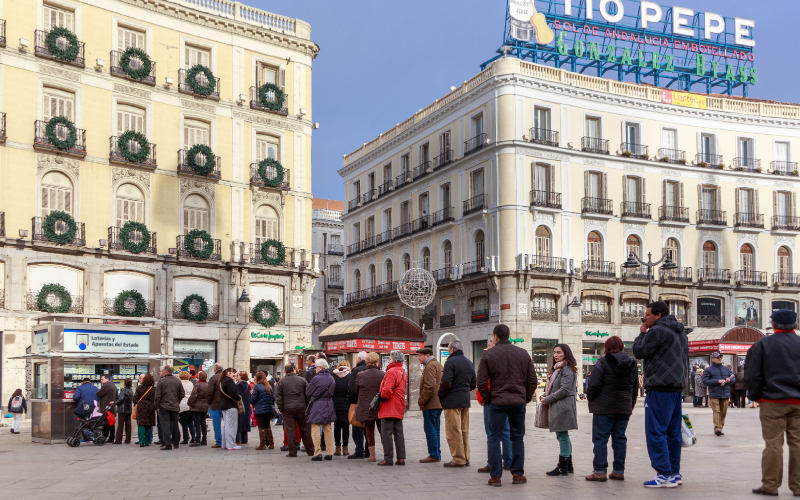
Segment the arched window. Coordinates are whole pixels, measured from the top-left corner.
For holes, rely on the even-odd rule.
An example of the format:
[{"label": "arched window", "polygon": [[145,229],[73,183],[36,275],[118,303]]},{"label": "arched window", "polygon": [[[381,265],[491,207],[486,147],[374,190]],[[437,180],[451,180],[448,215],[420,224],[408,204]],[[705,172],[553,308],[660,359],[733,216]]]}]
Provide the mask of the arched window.
[{"label": "arched window", "polygon": [[[790,252],[788,248],[782,245],[778,250],[778,271],[781,276],[785,276],[791,273],[792,271]],[[786,278],[782,278],[784,279],[788,278],[788,275]]]},{"label": "arched window", "polygon": [[262,205],[257,210],[255,216],[255,243],[260,246],[265,240],[272,239],[280,240],[279,221],[278,215],[274,208],[268,205]]},{"label": "arched window", "polygon": [[386,260],[385,265],[386,272],[385,275],[385,283],[389,284],[392,283],[393,279],[393,265],[391,260]]},{"label": "arched window", "polygon": [[596,232],[593,231],[588,234],[587,239],[587,252],[588,260],[599,263],[603,260],[602,251],[602,240],[600,235]]},{"label": "arched window", "polygon": [[208,203],[205,198],[197,194],[190,194],[184,202],[184,219],[183,223],[184,227],[184,234],[188,234],[189,231],[196,229],[209,231],[209,226],[210,208]]},{"label": "arched window", "polygon": [[355,289],[357,291],[361,291],[361,275],[360,270],[356,269],[354,273]]},{"label": "arched window", "polygon": [[550,237],[550,232],[546,226],[539,226],[536,230],[536,257],[545,260],[549,259],[551,254]]},{"label": "arched window", "polygon": [[678,243],[676,239],[672,238],[669,238],[666,243],[665,249],[665,253],[669,255],[670,259],[677,265],[680,266],[678,247]]},{"label": "arched window", "polygon": [[626,252],[625,257],[627,257],[630,253],[634,253],[635,255],[640,256],[641,254],[641,245],[640,241],[638,237],[634,235],[629,235],[626,241]]},{"label": "arched window", "polygon": [[404,254],[403,259],[403,268],[404,272],[409,271],[411,268],[411,259],[409,254]]},{"label": "arched window", "polygon": [[450,241],[446,241],[444,245],[444,251],[443,249],[444,257],[444,269],[448,269],[452,267],[452,246]]},{"label": "arched window", "polygon": [[476,261],[480,261],[482,265],[485,258],[485,239],[483,231],[477,231],[475,235],[475,255]]},{"label": "arched window", "polygon": [[422,259],[423,257],[423,267],[426,271],[430,271],[430,251],[427,247],[423,249]]},{"label": "arched window", "polygon": [[716,257],[716,247],[714,243],[710,241],[706,241],[703,245],[703,268],[708,269],[715,269],[717,260]]},{"label": "arched window", "polygon": [[369,285],[371,289],[373,289],[377,286],[376,268],[374,264],[369,265]]},{"label": "arched window", "polygon": [[753,248],[748,244],[743,244],[740,249],[740,270],[746,272],[752,272],[754,269]]},{"label": "arched window", "polygon": [[128,220],[145,223],[144,206],[144,196],[139,188],[133,184],[127,183],[117,187],[115,204],[116,210],[116,227],[122,227]]},{"label": "arched window", "polygon": [[63,173],[53,171],[48,173],[42,178],[41,195],[41,216],[46,217],[51,211],[63,211],[73,216],[73,185],[69,178]]}]

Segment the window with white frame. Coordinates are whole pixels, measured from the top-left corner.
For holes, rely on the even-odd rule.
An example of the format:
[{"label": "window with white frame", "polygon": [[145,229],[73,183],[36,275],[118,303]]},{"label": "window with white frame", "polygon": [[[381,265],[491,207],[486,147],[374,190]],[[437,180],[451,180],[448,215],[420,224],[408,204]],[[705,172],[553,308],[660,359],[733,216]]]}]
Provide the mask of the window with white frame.
[{"label": "window with white frame", "polygon": [[485,237],[483,231],[480,230],[475,233],[475,255],[476,261],[478,261],[480,266],[483,266],[483,262],[486,256],[485,249]]},{"label": "window with white frame", "polygon": [[716,246],[712,241],[706,241],[703,245],[702,260],[704,269],[715,269],[717,260],[716,255],[717,251]]},{"label": "window with white frame", "polygon": [[[62,116],[74,122],[75,97],[74,93],[49,87],[43,88],[43,120],[48,121],[52,118],[58,116]],[[64,133],[67,133],[65,126]]]},{"label": "window with white frame", "polygon": [[621,308],[621,312],[624,317],[634,318],[638,318],[643,317],[647,305],[645,300],[639,299],[627,299],[622,301]]},{"label": "window with white frame", "polygon": [[683,300],[671,300],[666,302],[670,309],[670,314],[674,315],[678,320],[680,322],[684,322],[685,318],[686,310],[685,308],[686,304]]},{"label": "window with white frame", "polygon": [[369,285],[371,289],[374,289],[377,284],[376,267],[374,264],[369,266]]},{"label": "window with white frame", "polygon": [[747,273],[751,273],[754,269],[754,253],[753,248],[750,244],[745,244],[740,247],[740,271]]},{"label": "window with white frame", "polygon": [[74,32],[74,12],[60,7],[57,7],[46,3],[43,5],[44,31],[47,32],[56,27],[62,27]]},{"label": "window with white frame", "polygon": [[[210,68],[211,54],[210,50],[186,44],[184,50],[185,61],[184,62],[184,69],[187,70],[196,65],[201,65]],[[197,72],[196,79],[198,84],[202,86],[208,85],[208,80],[204,72]]]},{"label": "window with white frame", "polygon": [[210,124],[202,121],[190,119],[186,119],[184,122],[184,139],[183,144],[185,149],[189,149],[193,146],[197,144],[209,145],[210,131]]},{"label": "window with white frame", "polygon": [[599,295],[591,295],[583,297],[582,303],[582,312],[594,314],[604,314],[608,313],[609,302],[607,297]]},{"label": "window with white frame", "polygon": [[392,283],[393,279],[393,265],[391,260],[387,260],[385,263],[385,283],[389,284]]},{"label": "window with white frame", "polygon": [[423,269],[427,271],[430,271],[431,262],[430,255],[430,251],[427,247],[423,249],[422,257],[423,263]]},{"label": "window with white frame", "polygon": [[473,137],[480,137],[484,132],[484,124],[483,115],[482,113],[478,115],[471,118],[472,123]]},{"label": "window with white frame", "polygon": [[555,305],[554,295],[545,293],[537,293],[532,295],[531,303],[531,307],[532,311],[547,312],[554,311]]},{"label": "window with white frame", "polygon": [[793,174],[795,167],[790,165],[790,144],[787,142],[775,142],[775,147],[773,169],[778,172],[786,174]]},{"label": "window with white frame", "polygon": [[361,275],[360,270],[356,269],[354,273],[355,283],[355,290],[357,291],[361,291]]},{"label": "window with white frame", "polygon": [[637,256],[641,256],[641,243],[639,238],[635,235],[629,235],[626,240],[626,251],[625,258],[632,253]]},{"label": "window with white frame", "polygon": [[596,117],[586,117],[585,122],[585,133],[587,138],[594,139],[601,139],[601,129],[600,118]]},{"label": "window with white frame", "polygon": [[133,221],[143,223],[145,222],[144,205],[144,196],[138,187],[129,183],[120,185],[117,189],[115,198],[116,218],[116,227],[122,227],[128,221]]},{"label": "window with white frame", "polygon": [[256,212],[255,217],[255,244],[259,247],[266,241],[270,239],[280,240],[279,221],[279,217],[275,209],[268,205],[261,205]]},{"label": "window with white frame", "polygon": [[678,249],[678,241],[674,238],[668,238],[666,242],[665,252],[669,257],[676,265],[680,266],[680,255]]},{"label": "window with white frame", "polygon": [[738,140],[739,166],[746,167],[755,167],[754,158],[755,158],[754,141],[752,138],[739,138]]},{"label": "window with white frame", "polygon": [[53,171],[48,173],[42,178],[41,191],[41,216],[45,217],[54,211],[62,211],[73,216],[73,185],[69,178],[64,174],[60,172]]},{"label": "window with white frame", "polygon": [[275,137],[265,134],[256,134],[256,158],[257,162],[268,158],[276,160],[279,158],[279,139]]},{"label": "window with white frame", "polygon": [[285,91],[285,71],[281,69],[276,65],[267,64],[262,62],[257,62],[257,85],[260,86],[266,84],[271,84],[278,85],[281,89]]},{"label": "window with white frame", "polygon": [[341,279],[341,266],[337,264],[335,264],[330,266],[330,270],[329,281],[332,282],[339,282]]},{"label": "window with white frame", "polygon": [[789,249],[785,246],[781,246],[778,250],[777,254],[778,262],[778,271],[780,276],[785,277],[782,279],[788,279],[788,275],[792,272],[790,253]]},{"label": "window with white frame", "polygon": [[127,131],[135,131],[146,135],[145,124],[145,110],[139,107],[123,104],[117,104],[117,133],[120,135]]},{"label": "window with white frame", "polygon": [[542,264],[546,266],[549,265],[549,258],[551,254],[551,237],[549,229],[544,226],[538,226],[535,234],[536,240],[536,257],[543,260]]},{"label": "window with white frame", "polygon": [[191,231],[196,229],[205,231],[209,231],[210,221],[210,208],[206,199],[198,194],[190,194],[184,202],[183,214],[184,218],[183,224],[184,228],[184,234],[188,234]]},{"label": "window with white frame", "polygon": [[409,271],[411,267],[411,259],[409,255],[410,254],[404,254],[403,259],[403,266],[404,272]]},{"label": "window with white frame", "polygon": [[[130,47],[146,50],[145,41],[145,32],[122,26],[118,26],[118,51],[124,51]],[[139,61],[140,65],[141,61]]]},{"label": "window with white frame", "polygon": [[795,210],[795,193],[776,191],[773,192],[774,202],[774,214],[779,218],[778,223],[780,224],[784,224],[788,223],[787,217],[791,217],[794,216]]},{"label": "window with white frame", "polygon": [[[444,155],[449,154],[451,147],[451,143],[450,139],[451,135],[450,130],[448,130],[439,135],[439,154]],[[441,156],[440,164],[444,163],[445,161],[449,161],[449,156]]]},{"label": "window with white frame", "polygon": [[449,271],[453,264],[452,259],[452,245],[450,241],[446,241],[444,245],[443,251],[444,257],[444,268]]},{"label": "window with white frame", "polygon": [[710,164],[714,164],[716,159],[715,157],[717,148],[716,147],[716,137],[711,134],[707,134],[703,133],[705,134],[701,134],[701,143],[700,147],[701,151],[701,160],[705,162]]}]

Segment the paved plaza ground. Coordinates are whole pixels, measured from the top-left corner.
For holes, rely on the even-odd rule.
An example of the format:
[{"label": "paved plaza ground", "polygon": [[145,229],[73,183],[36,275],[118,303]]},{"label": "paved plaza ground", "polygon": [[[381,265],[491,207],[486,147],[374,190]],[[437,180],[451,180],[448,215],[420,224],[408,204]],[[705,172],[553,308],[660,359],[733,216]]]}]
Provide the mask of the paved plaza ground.
[{"label": "paved plaza ground", "polygon": [[[256,452],[254,443],[236,452],[200,447],[161,452],[156,445],[146,448],[131,445],[79,446],[33,444],[30,440],[30,422],[24,423],[20,435],[11,435],[7,426],[0,429],[0,499],[36,498],[40,500],[95,499],[179,499],[301,498],[318,499],[347,497],[357,499],[389,498],[406,499],[539,498],[568,499],[626,498],[635,499],[664,498],[721,499],[756,498],[749,490],[760,485],[760,458],[763,447],[757,409],[729,409],[724,437],[714,437],[711,410],[686,406],[698,437],[698,445],[683,449],[682,470],[685,485],[669,490],[647,490],[641,484],[654,476],[645,448],[643,407],[638,403],[628,429],[626,482],[589,483],[583,477],[592,471],[591,417],[584,402],[578,402],[580,430],[571,432],[576,473],[569,477],[548,477],[543,474],[557,463],[558,445],[554,434],[533,427],[533,406],[529,406],[526,439],[525,485],[512,485],[509,472],[504,472],[502,489],[487,486],[488,475],[475,472],[486,462],[486,443],[481,408],[475,404],[470,415],[471,466],[463,469],[444,469],[441,464],[421,464],[417,461],[427,455],[421,416],[404,420],[408,456],[406,467],[378,467],[373,463],[336,457],[333,461],[313,462],[305,456],[289,459],[277,450]],[[449,461],[450,455],[443,435],[443,458]],[[780,491],[783,498],[792,496],[785,484]],[[282,439],[282,431],[275,427],[277,437]],[[257,440],[257,431],[250,437]],[[784,458],[788,464],[788,449]]]}]

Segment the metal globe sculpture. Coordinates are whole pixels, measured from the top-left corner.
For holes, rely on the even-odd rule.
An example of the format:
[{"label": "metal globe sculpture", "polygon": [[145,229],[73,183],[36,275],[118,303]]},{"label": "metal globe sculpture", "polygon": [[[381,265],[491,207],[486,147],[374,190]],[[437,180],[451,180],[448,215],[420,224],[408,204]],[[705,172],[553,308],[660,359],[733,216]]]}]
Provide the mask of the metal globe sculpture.
[{"label": "metal globe sculpture", "polygon": [[423,308],[430,304],[433,300],[437,289],[436,282],[433,276],[430,272],[420,268],[411,268],[403,274],[398,283],[398,294],[400,299],[406,306],[414,308]]}]

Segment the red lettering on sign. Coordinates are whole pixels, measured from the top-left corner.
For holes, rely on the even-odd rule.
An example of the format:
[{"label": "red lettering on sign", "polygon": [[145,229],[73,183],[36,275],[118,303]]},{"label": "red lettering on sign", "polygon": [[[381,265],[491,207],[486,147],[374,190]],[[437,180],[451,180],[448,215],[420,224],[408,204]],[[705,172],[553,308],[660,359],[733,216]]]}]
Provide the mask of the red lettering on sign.
[{"label": "red lettering on sign", "polygon": [[592,35],[594,36],[598,36],[598,29],[596,27],[592,27]]},{"label": "red lettering on sign", "polygon": [[559,30],[561,27],[561,22],[559,20],[555,20],[554,23],[554,29]]},{"label": "red lettering on sign", "polygon": [[584,34],[590,34],[590,28],[588,26],[584,26],[583,29]]},{"label": "red lettering on sign", "polygon": [[570,31],[571,29],[571,24],[568,22],[564,22],[563,25],[563,29],[567,31]]}]

